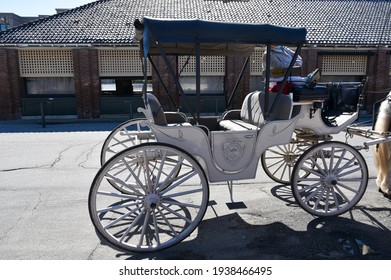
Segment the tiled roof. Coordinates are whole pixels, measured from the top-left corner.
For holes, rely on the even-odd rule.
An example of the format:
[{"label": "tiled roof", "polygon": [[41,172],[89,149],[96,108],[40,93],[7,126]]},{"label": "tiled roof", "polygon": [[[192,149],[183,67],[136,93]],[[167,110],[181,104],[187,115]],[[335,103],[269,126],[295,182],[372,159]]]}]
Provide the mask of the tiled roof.
[{"label": "tiled roof", "polygon": [[58,14],[22,25],[0,33],[0,46],[13,45],[61,45],[65,44],[118,45],[127,45],[133,42],[134,32],[133,21],[144,16],[164,18],[197,18],[209,20],[251,23],[268,23],[292,27],[306,27],[308,32],[307,39],[309,44],[328,45],[355,45],[360,46],[391,45],[391,0],[262,0],[101,0]]}]

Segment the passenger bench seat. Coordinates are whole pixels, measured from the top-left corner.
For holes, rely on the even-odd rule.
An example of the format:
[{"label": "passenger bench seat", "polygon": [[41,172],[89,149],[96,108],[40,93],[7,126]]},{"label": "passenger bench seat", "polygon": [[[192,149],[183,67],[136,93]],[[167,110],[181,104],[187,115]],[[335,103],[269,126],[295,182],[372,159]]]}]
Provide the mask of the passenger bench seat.
[{"label": "passenger bench seat", "polygon": [[[240,112],[240,119],[225,119],[221,120],[219,124],[222,129],[229,130],[239,131],[248,130],[255,130],[259,128],[265,121],[264,116],[264,103],[265,93],[261,91],[254,91],[256,92],[249,93],[244,100]],[[274,112],[270,115],[270,120],[285,120],[291,117],[292,106],[292,102],[291,98],[287,95],[281,94],[275,108]],[[278,94],[273,93],[269,93],[269,109],[271,107],[277,95]]]}]

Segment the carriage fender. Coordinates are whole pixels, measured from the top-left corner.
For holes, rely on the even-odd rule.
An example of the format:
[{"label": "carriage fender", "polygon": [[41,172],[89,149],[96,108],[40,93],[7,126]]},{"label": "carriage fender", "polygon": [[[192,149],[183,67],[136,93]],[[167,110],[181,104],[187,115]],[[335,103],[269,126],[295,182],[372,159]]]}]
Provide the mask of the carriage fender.
[{"label": "carriage fender", "polygon": [[292,137],[293,132],[299,119],[303,118],[303,114],[300,114],[289,120],[281,120],[271,121],[261,126],[258,136],[257,140],[257,144],[256,148],[257,156],[260,157],[263,152],[268,148],[274,146],[281,145],[289,143]]}]

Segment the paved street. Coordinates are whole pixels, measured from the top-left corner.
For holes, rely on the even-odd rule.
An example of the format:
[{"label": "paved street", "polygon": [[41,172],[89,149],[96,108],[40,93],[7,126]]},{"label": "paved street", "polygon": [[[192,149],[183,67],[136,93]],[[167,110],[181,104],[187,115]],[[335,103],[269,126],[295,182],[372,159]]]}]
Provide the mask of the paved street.
[{"label": "paved street", "polygon": [[[243,202],[247,208],[231,210],[225,204],[230,201],[227,185],[221,184],[211,184],[210,200],[214,202],[208,209],[195,237],[163,251],[147,254],[133,254],[114,249],[99,239],[89,218],[87,201],[90,185],[100,166],[99,157],[101,146],[108,134],[118,123],[114,122],[100,123],[85,122],[49,123],[45,129],[36,121],[20,121],[16,122],[0,122],[0,258],[4,260],[63,260],[162,259],[391,259],[391,202],[377,192],[372,149],[362,152],[369,166],[370,176],[367,192],[354,210],[337,218],[323,219],[312,216],[296,205],[289,188],[274,182],[268,178],[260,166],[256,179],[237,182],[234,188],[234,200]],[[356,136],[348,142],[353,145],[361,144],[364,139]],[[341,134],[337,138],[344,141],[345,137]]]}]

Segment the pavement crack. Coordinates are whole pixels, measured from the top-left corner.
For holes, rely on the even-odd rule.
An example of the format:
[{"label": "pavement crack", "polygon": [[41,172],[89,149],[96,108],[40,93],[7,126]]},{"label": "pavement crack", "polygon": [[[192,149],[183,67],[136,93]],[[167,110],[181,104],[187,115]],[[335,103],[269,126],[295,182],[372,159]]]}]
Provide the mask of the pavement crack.
[{"label": "pavement crack", "polygon": [[92,250],[87,259],[89,260],[93,260],[93,257],[96,251],[100,245],[101,244],[99,241],[98,243],[93,250]]},{"label": "pavement crack", "polygon": [[77,160],[82,158],[82,156],[85,156],[84,160],[83,160],[77,165],[80,167],[84,169],[96,169],[94,168],[90,168],[85,165],[85,164],[91,157],[96,147],[101,145],[101,143],[97,143],[91,147],[87,150],[81,153],[77,158]]},{"label": "pavement crack", "polygon": [[3,173],[10,172],[21,171],[26,170],[30,170],[44,168],[48,166],[49,165],[42,165],[40,166],[23,167],[14,168],[6,169],[4,169],[0,170],[0,172],[5,172]]},{"label": "pavement crack", "polygon": [[38,193],[38,201],[34,207],[32,208],[31,213],[33,213],[38,207],[41,203],[42,201],[41,196],[42,198],[42,193],[38,191],[35,192]]},{"label": "pavement crack", "polygon": [[7,229],[3,231],[1,238],[0,236],[0,241],[4,240],[8,235],[9,232],[19,224],[22,219],[24,214],[26,211],[28,207],[26,206],[23,210],[21,215],[20,216],[12,226]]},{"label": "pavement crack", "polygon": [[59,152],[57,156],[54,161],[50,164],[49,168],[52,168],[61,161],[64,153],[74,147],[78,145],[71,145],[69,146],[63,150]]}]

